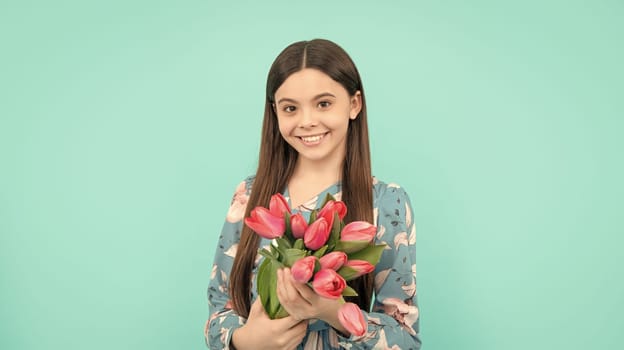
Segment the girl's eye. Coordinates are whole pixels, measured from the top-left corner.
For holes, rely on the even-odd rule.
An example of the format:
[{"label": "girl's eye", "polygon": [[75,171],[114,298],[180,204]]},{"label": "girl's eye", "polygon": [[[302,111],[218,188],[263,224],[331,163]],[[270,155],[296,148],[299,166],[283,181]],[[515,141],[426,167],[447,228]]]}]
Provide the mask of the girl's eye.
[{"label": "girl's eye", "polygon": [[283,108],[284,112],[289,113],[290,113],[294,112],[296,108],[293,106],[287,106]]},{"label": "girl's eye", "polygon": [[323,101],[319,102],[318,106],[321,108],[328,108],[331,104],[331,102],[327,101]]}]

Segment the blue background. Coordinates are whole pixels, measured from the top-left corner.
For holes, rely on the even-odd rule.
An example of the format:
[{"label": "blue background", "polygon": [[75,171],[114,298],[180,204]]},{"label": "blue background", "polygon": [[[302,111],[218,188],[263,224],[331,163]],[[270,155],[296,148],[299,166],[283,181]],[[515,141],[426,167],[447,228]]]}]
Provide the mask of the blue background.
[{"label": "blue background", "polygon": [[206,292],[216,240],[236,185],[256,168],[266,75],[275,56],[291,42],[320,37],[334,40],[349,52],[361,72],[368,102],[374,174],[381,179],[402,184],[413,200],[417,230],[418,291],[424,349],[615,349],[620,343],[624,309],[622,200],[624,196],[622,151],[624,71],[624,6],[621,1],[459,1],[331,2],[87,1],[2,1],[0,8],[0,336],[1,349],[203,349],[203,325],[208,316]]}]

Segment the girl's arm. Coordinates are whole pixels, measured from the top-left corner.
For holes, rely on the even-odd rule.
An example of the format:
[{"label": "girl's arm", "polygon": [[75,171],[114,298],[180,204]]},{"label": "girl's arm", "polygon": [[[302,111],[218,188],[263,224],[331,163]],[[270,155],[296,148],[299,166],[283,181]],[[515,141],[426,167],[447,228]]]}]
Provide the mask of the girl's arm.
[{"label": "girl's arm", "polygon": [[362,348],[407,349],[420,349],[421,343],[419,336],[419,312],[416,295],[416,252],[415,241],[416,235],[411,204],[407,194],[403,189],[395,185],[389,185],[377,204],[378,210],[378,230],[377,241],[385,242],[388,246],[375,269],[375,290],[376,294],[373,312],[363,312],[368,328],[366,333],[359,337],[354,336],[346,337],[339,335],[340,344],[345,348],[358,349]]},{"label": "girl's arm", "polygon": [[231,308],[228,290],[229,281],[228,281],[233,259],[232,253],[236,248],[238,240],[234,234],[237,230],[240,232],[239,226],[232,223],[226,222],[223,227],[221,235],[217,245],[214,261],[211,273],[211,278],[208,289],[209,317],[204,332],[206,343],[211,349],[230,349],[229,345],[234,331],[243,326],[245,319],[241,317]]},{"label": "girl's arm", "polygon": [[249,194],[250,177],[239,184],[232,199],[217,245],[208,289],[209,319],[206,323],[204,332],[206,343],[211,349],[229,349],[231,338],[234,331],[244,325],[245,319],[237,315],[230,305],[229,292],[229,278],[240,235],[242,228],[242,222]]}]

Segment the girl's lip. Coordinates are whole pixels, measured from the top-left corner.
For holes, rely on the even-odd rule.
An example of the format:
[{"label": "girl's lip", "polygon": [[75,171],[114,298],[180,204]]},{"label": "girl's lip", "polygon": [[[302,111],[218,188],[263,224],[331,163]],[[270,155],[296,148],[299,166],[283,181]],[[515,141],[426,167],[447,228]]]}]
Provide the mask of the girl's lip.
[{"label": "girl's lip", "polygon": [[[322,142],[325,137],[329,132],[325,132],[325,133],[318,134],[307,136],[297,136],[301,141],[304,145],[309,146],[314,146],[318,145]],[[311,137],[319,137],[319,139],[317,140],[311,141],[307,141],[303,138],[309,138]]]},{"label": "girl's lip", "polygon": [[303,138],[319,136],[323,136],[329,132],[324,132],[322,133],[310,135],[299,135],[295,137]]}]

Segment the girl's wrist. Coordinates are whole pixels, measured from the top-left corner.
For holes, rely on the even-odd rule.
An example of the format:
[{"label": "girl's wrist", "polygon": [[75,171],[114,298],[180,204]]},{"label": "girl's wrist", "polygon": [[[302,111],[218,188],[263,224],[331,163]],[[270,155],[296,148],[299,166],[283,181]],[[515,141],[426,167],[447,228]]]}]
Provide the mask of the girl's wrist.
[{"label": "girl's wrist", "polygon": [[335,330],[343,336],[345,337],[349,337],[350,336],[350,332],[345,328],[344,327],[339,320],[336,313],[335,319],[334,317],[324,321],[327,323]]},{"label": "girl's wrist", "polygon": [[228,344],[230,349],[235,350],[243,350],[244,348],[244,344],[241,344],[241,339],[246,339],[244,333],[244,326],[241,327],[234,330],[230,339],[230,344]]},{"label": "girl's wrist", "polygon": [[342,297],[338,300],[337,307],[333,307],[328,309],[326,313],[322,316],[322,320],[327,323],[333,328],[344,336],[348,337],[350,336],[350,332],[344,328],[338,317],[338,311],[345,301]]}]

